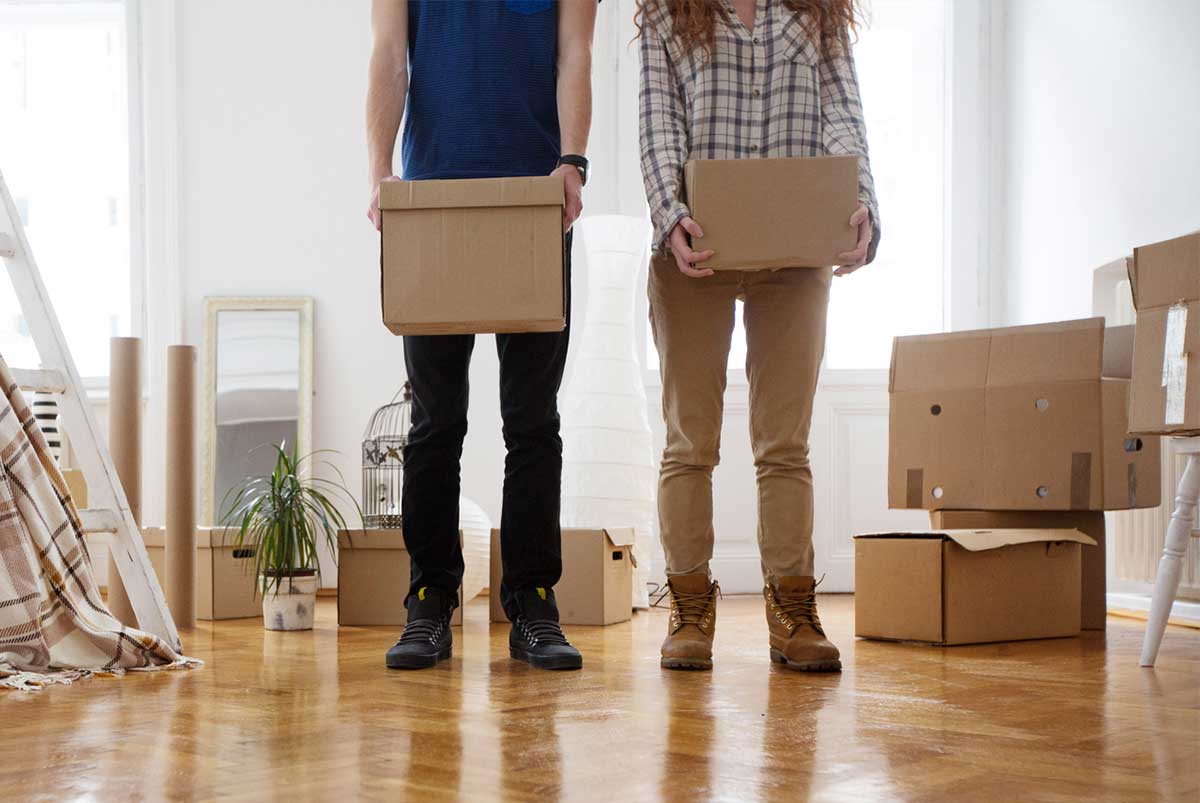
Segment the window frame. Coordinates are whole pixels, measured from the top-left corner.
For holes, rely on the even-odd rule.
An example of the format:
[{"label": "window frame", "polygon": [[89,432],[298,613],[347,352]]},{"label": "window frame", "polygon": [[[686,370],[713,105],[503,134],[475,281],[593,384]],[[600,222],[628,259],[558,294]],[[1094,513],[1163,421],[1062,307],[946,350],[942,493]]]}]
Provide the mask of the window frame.
[{"label": "window frame", "polygon": [[[108,19],[112,9],[120,9],[124,31],[127,128],[129,215],[128,227],[129,247],[129,267],[130,335],[146,338],[146,257],[144,248],[146,228],[144,118],[141,46],[141,0],[54,0],[44,6],[68,7],[81,18]],[[108,396],[109,380],[108,375],[90,375],[80,377],[89,398],[104,399]],[[17,1],[5,5],[36,14],[41,4]]]}]

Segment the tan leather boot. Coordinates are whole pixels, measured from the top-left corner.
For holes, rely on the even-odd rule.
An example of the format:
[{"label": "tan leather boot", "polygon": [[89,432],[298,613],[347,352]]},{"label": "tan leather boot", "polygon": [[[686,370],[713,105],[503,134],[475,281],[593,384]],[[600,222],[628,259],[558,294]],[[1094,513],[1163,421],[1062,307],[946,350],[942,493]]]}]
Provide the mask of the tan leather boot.
[{"label": "tan leather boot", "polygon": [[764,588],[771,660],[783,664],[790,669],[801,671],[827,672],[841,670],[840,653],[836,646],[826,638],[817,614],[814,577],[782,577],[774,587],[769,585]]},{"label": "tan leather boot", "polygon": [[665,668],[708,670],[712,668],[712,645],[715,628],[716,602],[719,584],[710,580],[707,574],[674,575],[668,579],[670,598],[670,615],[667,635],[661,647],[661,666]]}]

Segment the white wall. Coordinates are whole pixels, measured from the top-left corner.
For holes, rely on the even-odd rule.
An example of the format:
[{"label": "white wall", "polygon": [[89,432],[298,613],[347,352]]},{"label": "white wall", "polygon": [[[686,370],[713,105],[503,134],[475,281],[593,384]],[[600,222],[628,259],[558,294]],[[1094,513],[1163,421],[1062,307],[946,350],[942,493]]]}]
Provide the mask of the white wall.
[{"label": "white wall", "polygon": [[1087,317],[1091,310],[1091,273],[1094,268],[1131,252],[1134,246],[1200,229],[1200,4],[1194,0],[1053,0],[996,0],[994,75],[999,79],[993,130],[994,160],[992,262],[993,285],[992,314],[995,325]]}]

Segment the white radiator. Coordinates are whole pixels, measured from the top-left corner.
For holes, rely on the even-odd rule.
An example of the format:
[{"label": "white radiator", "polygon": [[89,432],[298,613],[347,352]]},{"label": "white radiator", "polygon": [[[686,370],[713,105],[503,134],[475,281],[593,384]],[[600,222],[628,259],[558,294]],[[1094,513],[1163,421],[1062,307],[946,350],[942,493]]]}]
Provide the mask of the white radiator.
[{"label": "white radiator", "polygon": [[[1162,444],[1162,505],[1158,508],[1107,513],[1107,523],[1109,562],[1109,592],[1149,595],[1152,590],[1169,518],[1174,507],[1174,495],[1185,462],[1175,456],[1172,439],[1164,438]],[[1095,269],[1093,276],[1093,314],[1105,317],[1108,325],[1131,325],[1136,318],[1127,273],[1126,262],[1124,258]],[[1186,554],[1178,599],[1200,600],[1200,549],[1191,548]]]}]

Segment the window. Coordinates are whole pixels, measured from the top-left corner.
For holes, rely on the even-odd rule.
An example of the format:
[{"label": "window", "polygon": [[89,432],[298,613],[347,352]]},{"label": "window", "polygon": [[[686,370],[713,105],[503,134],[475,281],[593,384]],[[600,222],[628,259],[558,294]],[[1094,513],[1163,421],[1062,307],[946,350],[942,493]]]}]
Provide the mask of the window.
[{"label": "window", "polygon": [[[0,168],[18,205],[32,247],[77,366],[83,377],[102,378],[108,373],[109,335],[130,333],[134,281],[138,279],[131,258],[131,201],[129,114],[125,4],[121,2],[19,2],[0,0],[0,109],[4,109],[0,133]],[[7,291],[0,294],[0,351],[9,363],[28,368],[39,362],[16,299]]]},{"label": "window", "polygon": [[829,316],[825,367],[836,369],[886,368],[889,364],[892,338],[896,335],[941,331],[943,327],[943,287],[945,143],[945,0],[872,0],[869,21],[854,51],[858,70],[883,233],[876,261],[859,272],[834,281]]}]

